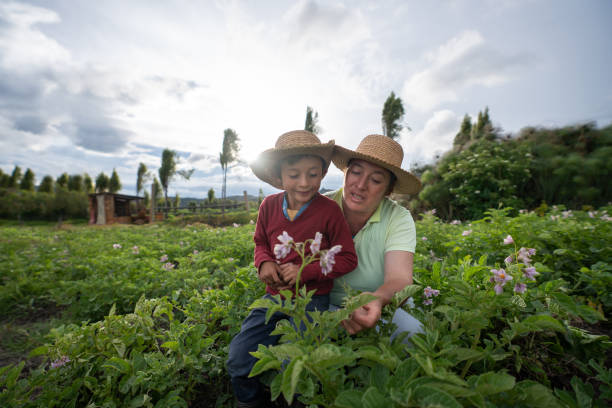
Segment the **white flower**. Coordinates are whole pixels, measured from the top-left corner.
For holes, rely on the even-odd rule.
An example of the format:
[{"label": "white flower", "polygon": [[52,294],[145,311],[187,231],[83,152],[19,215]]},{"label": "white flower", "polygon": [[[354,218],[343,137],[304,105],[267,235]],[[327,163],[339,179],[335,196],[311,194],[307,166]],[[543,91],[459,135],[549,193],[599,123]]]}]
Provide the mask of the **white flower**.
[{"label": "white flower", "polygon": [[329,274],[332,270],[335,263],[335,255],[341,251],[342,247],[341,245],[335,245],[327,251],[323,251],[320,260],[321,270],[324,276],[325,275]]},{"label": "white flower", "polygon": [[113,243],[113,247],[114,249],[118,249],[122,248],[121,244],[117,243],[115,243],[114,245]]},{"label": "white flower", "polygon": [[323,236],[320,232],[316,232],[315,237],[310,246],[310,250],[313,255],[316,255],[320,250],[321,241]]}]

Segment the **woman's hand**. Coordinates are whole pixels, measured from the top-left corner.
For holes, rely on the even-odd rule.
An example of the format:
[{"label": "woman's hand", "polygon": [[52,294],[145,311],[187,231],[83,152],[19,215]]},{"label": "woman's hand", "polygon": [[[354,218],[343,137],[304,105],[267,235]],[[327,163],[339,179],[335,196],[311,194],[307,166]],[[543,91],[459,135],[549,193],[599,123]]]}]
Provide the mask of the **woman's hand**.
[{"label": "woman's hand", "polygon": [[[376,299],[355,310],[348,319],[341,322],[343,326],[350,335],[355,334],[365,329],[374,327],[380,318],[382,313],[383,303],[381,299]],[[370,292],[363,292],[371,294]]]}]

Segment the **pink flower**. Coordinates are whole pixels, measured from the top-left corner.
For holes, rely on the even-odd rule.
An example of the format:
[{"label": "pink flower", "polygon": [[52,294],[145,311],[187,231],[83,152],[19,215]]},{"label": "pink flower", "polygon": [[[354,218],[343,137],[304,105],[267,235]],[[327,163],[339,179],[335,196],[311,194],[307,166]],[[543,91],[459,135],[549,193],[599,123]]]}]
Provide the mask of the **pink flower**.
[{"label": "pink flower", "polygon": [[293,243],[293,239],[286,231],[282,231],[284,232],[276,238],[282,243],[280,244],[276,244],[274,248],[274,253],[276,258],[280,260],[287,256],[291,249],[291,244]]},{"label": "pink flower", "polygon": [[530,257],[536,254],[536,250],[533,248],[527,248],[521,247],[519,250],[517,257],[522,263],[527,264],[531,263],[531,259]]},{"label": "pink flower", "polygon": [[121,244],[117,243],[115,243],[114,245],[113,243],[113,247],[114,249],[118,249],[122,248]]},{"label": "pink flower", "polygon": [[341,251],[342,247],[341,245],[335,245],[327,251],[322,251],[321,253],[320,260],[321,270],[324,276],[325,275],[329,274],[332,270],[335,263],[335,255]]},{"label": "pink flower", "polygon": [[432,299],[425,299],[423,302],[424,305],[432,305],[433,301]]},{"label": "pink flower", "polygon": [[461,221],[459,220],[454,220],[449,224],[454,225],[460,225],[461,223]]},{"label": "pink flower", "polygon": [[71,361],[69,357],[64,355],[59,359],[56,360],[51,363],[50,367],[53,368],[58,368],[63,366],[69,362]]},{"label": "pink flower", "polygon": [[200,252],[196,249],[194,249],[193,254],[194,255],[198,255],[199,253]]},{"label": "pink flower", "polygon": [[495,292],[499,295],[503,292],[503,286],[509,281],[513,279],[512,275],[507,274],[504,269],[493,269],[490,271],[494,274],[490,279],[491,282],[495,282],[496,284],[494,288]]},{"label": "pink flower", "polygon": [[166,262],[168,260],[168,256],[165,254],[160,257],[160,262]]},{"label": "pink flower", "polygon": [[313,255],[316,255],[320,250],[321,241],[323,236],[320,232],[316,232],[315,237],[310,246],[310,250]]},{"label": "pink flower", "polygon": [[139,254],[139,247],[137,246],[133,246],[132,249],[132,253],[135,254]]},{"label": "pink flower", "polygon": [[523,269],[523,273],[526,278],[530,280],[535,281],[536,279],[535,277],[540,274],[536,271],[536,268],[532,266],[533,267],[528,267]]},{"label": "pink flower", "polygon": [[513,255],[509,255],[509,256],[505,258],[504,262],[507,264],[511,264],[512,263],[514,259]]},{"label": "pink flower", "polygon": [[233,227],[236,228],[238,228],[240,225],[236,223],[233,223]]},{"label": "pink flower", "polygon": [[254,221],[252,220],[251,219],[249,223],[252,225],[254,224]]},{"label": "pink flower", "polygon": [[162,267],[167,270],[169,270],[174,269],[175,265],[171,262],[166,262],[168,263],[165,263]]},{"label": "pink flower", "polygon": [[514,292],[519,293],[523,293],[525,292],[527,288],[526,284],[522,283],[517,283],[514,288]]},{"label": "pink flower", "polygon": [[472,232],[472,230],[466,230],[462,232],[462,236],[469,236]]},{"label": "pink flower", "polygon": [[427,241],[427,237],[423,236],[422,239],[422,241]]},{"label": "pink flower", "polygon": [[435,297],[439,295],[439,290],[433,289],[429,286],[428,285],[425,289],[424,287],[424,295],[426,298]]},{"label": "pink flower", "polygon": [[508,235],[503,241],[504,244],[506,245],[513,244],[514,242],[513,237],[512,239],[511,235]]}]

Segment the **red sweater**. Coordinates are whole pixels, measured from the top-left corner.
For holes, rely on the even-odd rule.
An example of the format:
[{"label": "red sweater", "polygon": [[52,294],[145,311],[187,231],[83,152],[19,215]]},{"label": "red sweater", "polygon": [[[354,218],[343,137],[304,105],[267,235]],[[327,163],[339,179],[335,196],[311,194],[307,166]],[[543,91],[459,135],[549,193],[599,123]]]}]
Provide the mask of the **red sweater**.
[{"label": "red sweater", "polygon": [[[274,254],[274,246],[281,242],[276,238],[285,231],[297,242],[304,242],[308,239],[314,239],[316,232],[320,232],[323,236],[319,249],[324,250],[336,245],[342,245],[342,249],[335,257],[335,263],[331,272],[327,275],[321,274],[321,267],[318,260],[313,262],[304,268],[301,275],[300,284],[305,283],[308,290],[316,289],[316,295],[327,294],[331,291],[334,279],[352,271],[357,265],[357,257],[349,228],[337,203],[330,199],[317,193],[308,206],[294,221],[290,221],[283,215],[283,203],[284,193],[278,193],[265,198],[260,207],[254,238],[255,243],[254,262],[258,270],[264,261],[277,261]],[[290,253],[278,262],[301,264],[301,257],[292,249]],[[266,292],[270,294],[278,294],[277,290],[267,285]],[[311,254],[308,244],[306,254]]]}]

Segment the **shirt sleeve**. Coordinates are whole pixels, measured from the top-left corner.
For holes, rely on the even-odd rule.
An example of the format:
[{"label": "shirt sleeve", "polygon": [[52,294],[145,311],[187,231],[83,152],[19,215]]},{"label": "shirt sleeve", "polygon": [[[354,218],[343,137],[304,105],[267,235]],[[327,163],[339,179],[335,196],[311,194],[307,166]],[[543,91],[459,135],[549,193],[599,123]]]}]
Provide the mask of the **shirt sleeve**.
[{"label": "shirt sleeve", "polygon": [[269,204],[265,198],[260,207],[259,213],[258,215],[254,237],[255,246],[254,253],[254,264],[258,271],[263,262],[268,261],[275,261],[275,257],[266,233],[265,225],[267,224],[267,219],[268,215],[266,210]]},{"label": "shirt sleeve", "polygon": [[331,272],[324,276],[321,270],[320,261],[314,262],[305,267],[302,273],[302,282],[330,280],[337,278],[352,271],[357,267],[358,261],[352,237],[348,225],[345,220],[339,205],[334,204],[329,206],[328,216],[327,238],[331,248],[336,245],[341,245],[342,249],[335,257],[335,262]]},{"label": "shirt sleeve", "polygon": [[385,252],[397,250],[406,251],[414,253],[416,245],[416,230],[414,221],[409,210],[398,205],[392,204],[392,209],[388,226],[387,227],[387,233],[385,245]]}]

